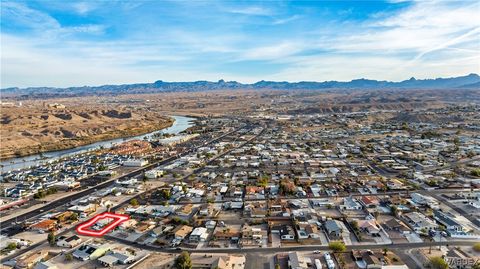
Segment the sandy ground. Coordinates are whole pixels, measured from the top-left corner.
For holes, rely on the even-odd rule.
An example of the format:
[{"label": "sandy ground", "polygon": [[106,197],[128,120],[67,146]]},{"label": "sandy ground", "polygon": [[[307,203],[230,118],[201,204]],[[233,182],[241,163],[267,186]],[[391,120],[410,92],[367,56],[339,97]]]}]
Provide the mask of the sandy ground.
[{"label": "sandy ground", "polygon": [[28,106],[14,107],[2,111],[0,138],[2,145],[0,152],[0,159],[29,155],[36,153],[70,148],[108,139],[138,135],[167,127],[172,124],[171,119],[155,112],[150,111],[140,106],[108,105],[92,102],[87,104],[77,99],[77,103],[73,102],[62,104],[62,108],[53,108],[38,102],[33,103]]},{"label": "sandy ground", "polygon": [[152,253],[146,259],[141,262],[134,268],[139,269],[163,269],[172,268],[174,262],[175,256],[174,254],[170,254]]}]

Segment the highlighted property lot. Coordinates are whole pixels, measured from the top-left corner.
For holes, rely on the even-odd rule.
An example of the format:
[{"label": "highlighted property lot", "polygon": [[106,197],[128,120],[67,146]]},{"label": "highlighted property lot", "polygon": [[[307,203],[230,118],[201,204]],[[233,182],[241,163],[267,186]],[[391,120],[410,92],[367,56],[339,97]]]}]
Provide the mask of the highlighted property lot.
[{"label": "highlighted property lot", "polygon": [[[107,212],[97,215],[91,219],[77,226],[76,229],[77,233],[81,235],[99,237],[104,235],[115,228],[119,225],[130,218],[127,215],[118,214]],[[103,222],[103,226],[99,223]]]}]

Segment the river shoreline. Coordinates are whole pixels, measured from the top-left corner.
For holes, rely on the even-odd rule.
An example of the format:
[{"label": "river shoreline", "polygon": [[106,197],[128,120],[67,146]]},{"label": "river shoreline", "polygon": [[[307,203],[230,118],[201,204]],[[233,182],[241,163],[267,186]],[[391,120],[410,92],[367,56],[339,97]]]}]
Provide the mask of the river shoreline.
[{"label": "river shoreline", "polygon": [[145,137],[150,137],[157,133],[172,133],[177,134],[186,130],[192,126],[192,121],[196,120],[196,118],[189,116],[170,116],[173,120],[160,128],[152,128],[143,132],[131,133],[119,136],[112,136],[102,140],[88,141],[87,143],[72,145],[71,147],[61,148],[26,155],[18,157],[19,156],[13,156],[13,158],[0,159],[1,168],[2,172],[6,171],[10,171],[27,168],[37,164],[46,162],[53,159],[57,159],[83,153],[101,148],[101,147],[108,148],[114,145],[125,141],[137,139],[142,139]]},{"label": "river shoreline", "polygon": [[122,130],[103,134],[96,136],[80,138],[81,139],[66,139],[61,142],[63,143],[58,143],[43,145],[37,147],[24,149],[19,153],[15,154],[15,153],[5,156],[0,156],[0,160],[2,163],[14,159],[19,158],[23,158],[28,157],[32,155],[47,155],[48,153],[72,149],[84,146],[95,143],[109,141],[109,140],[118,139],[128,138],[136,136],[143,135],[147,134],[151,132],[158,131],[171,127],[173,125],[174,121],[173,122],[169,122],[160,126],[156,126],[156,128],[149,128],[139,129],[128,131]]}]

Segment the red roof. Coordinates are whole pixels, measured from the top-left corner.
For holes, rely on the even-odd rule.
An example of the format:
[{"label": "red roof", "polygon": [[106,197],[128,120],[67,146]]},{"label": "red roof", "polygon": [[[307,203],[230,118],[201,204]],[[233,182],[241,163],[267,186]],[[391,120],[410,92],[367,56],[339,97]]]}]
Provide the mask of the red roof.
[{"label": "red roof", "polygon": [[379,202],[378,198],[377,198],[373,196],[362,196],[361,201],[366,205],[378,205],[379,203]]},{"label": "red roof", "polygon": [[55,226],[56,222],[57,221],[48,219],[39,222],[31,226],[31,228],[40,230],[44,230],[44,231],[53,229]]}]

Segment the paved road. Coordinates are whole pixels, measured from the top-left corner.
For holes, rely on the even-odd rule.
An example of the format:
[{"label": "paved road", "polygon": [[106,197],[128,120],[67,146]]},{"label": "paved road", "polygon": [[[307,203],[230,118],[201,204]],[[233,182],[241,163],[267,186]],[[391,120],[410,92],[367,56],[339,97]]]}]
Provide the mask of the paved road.
[{"label": "paved road", "polygon": [[479,230],[480,228],[480,220],[477,218],[471,215],[467,212],[461,208],[452,203],[447,199],[440,195],[431,191],[423,191],[419,192],[425,195],[429,195],[433,197],[441,202],[445,204],[464,217],[474,224]]},{"label": "paved road", "polygon": [[478,156],[471,158],[467,159],[463,159],[453,162],[451,162],[444,166],[432,167],[421,170],[421,172],[429,172],[444,169],[461,164],[464,164],[476,161],[480,161],[480,156]]},{"label": "paved road", "polygon": [[[109,240],[115,241],[127,245],[156,252],[171,253],[179,253],[184,250],[193,253],[269,253],[295,251],[312,251],[317,250],[324,251],[328,251],[329,247],[325,245],[311,245],[293,246],[269,248],[250,248],[236,249],[214,248],[194,249],[184,248],[180,249],[162,248],[158,246],[150,245],[144,245],[126,240],[122,238],[118,238],[107,235],[104,237]],[[347,246],[347,250],[377,249],[385,247],[395,249],[404,249],[421,248],[433,246],[444,246],[448,245],[455,246],[472,246],[477,242],[470,240],[452,240],[452,241],[409,243],[383,244],[373,244],[351,245]]]},{"label": "paved road", "polygon": [[[458,207],[442,196],[441,195],[442,192],[451,193],[456,190],[440,190],[430,190],[429,191],[423,190],[411,191],[420,193],[424,195],[431,196],[435,198],[448,206],[458,213],[463,216],[470,221],[480,229],[480,220],[472,216],[464,210]],[[459,160],[455,162],[452,162],[444,166],[433,167],[422,170],[420,172],[429,172],[443,169],[458,165],[459,164],[463,164],[472,162],[480,160],[480,156],[472,158]],[[389,175],[381,172],[382,171],[379,167],[372,165],[375,170],[384,176],[389,177]]]},{"label": "paved road", "polygon": [[[168,158],[158,162],[149,165],[145,167],[122,176],[109,180],[110,182],[106,182],[96,186],[91,192],[87,192],[91,189],[89,189],[73,195],[78,198],[73,198],[73,196],[66,197],[67,199],[63,198],[55,201],[56,206],[54,207],[50,204],[36,210],[27,213],[17,218],[18,219],[23,216],[27,219],[35,217],[55,208],[59,206],[62,206],[72,200],[77,199],[84,196],[94,192],[96,189],[100,189],[100,185],[107,184],[103,187],[107,186],[117,179],[128,177],[132,177],[140,174],[147,170],[159,165],[163,165],[175,160],[181,157],[191,153],[200,147],[214,143],[220,139],[233,133],[245,127],[244,125],[229,132],[211,140],[199,146],[184,152],[176,156]],[[3,258],[0,261],[2,263],[13,258],[20,256],[46,243],[46,240],[44,240],[25,248],[17,251],[13,254]],[[57,236],[63,235],[68,233],[74,231],[75,226],[57,234]],[[128,200],[111,208],[112,212],[129,202]],[[8,220],[10,227],[15,226],[15,218]],[[22,231],[18,229],[15,229],[15,234]],[[9,228],[4,225],[3,221],[1,225],[7,229]],[[145,193],[141,193],[136,195],[139,196]]]},{"label": "paved road", "polygon": [[[419,191],[411,191],[404,190],[406,191],[391,191],[381,192],[374,194],[362,194],[357,192],[353,193],[344,193],[334,196],[324,195],[320,195],[317,197],[276,197],[285,200],[297,200],[304,201],[320,199],[331,198],[343,198],[353,196],[351,197],[372,196],[390,196],[399,194],[403,194],[415,192],[421,192]],[[461,192],[466,191],[462,189],[455,190],[447,189],[438,189],[436,190],[429,191],[429,194],[433,193],[440,194],[444,193]],[[199,202],[191,201],[182,201],[177,203],[171,203],[171,205],[194,204],[199,204],[201,205],[209,203],[206,201],[197,201]],[[266,199],[246,198],[243,199],[243,203],[244,202],[264,201],[270,199],[267,197]],[[227,202],[232,200],[222,200],[218,201],[214,201],[211,203],[222,203]]]},{"label": "paved road", "polygon": [[242,128],[243,126],[211,140],[199,146],[183,152],[177,155],[148,165],[142,168],[138,169],[126,174],[109,180],[99,184],[94,187],[78,192],[51,202],[42,207],[4,221],[0,222],[1,233],[8,236],[12,236],[22,231],[16,223],[19,222],[23,222],[27,220],[38,216],[53,209],[63,206],[73,200],[88,196],[96,191],[107,187],[114,183],[114,181],[120,179],[120,180],[137,176],[148,170],[160,165],[164,165],[186,155],[191,153],[198,148],[215,142],[222,138],[235,132]]}]

